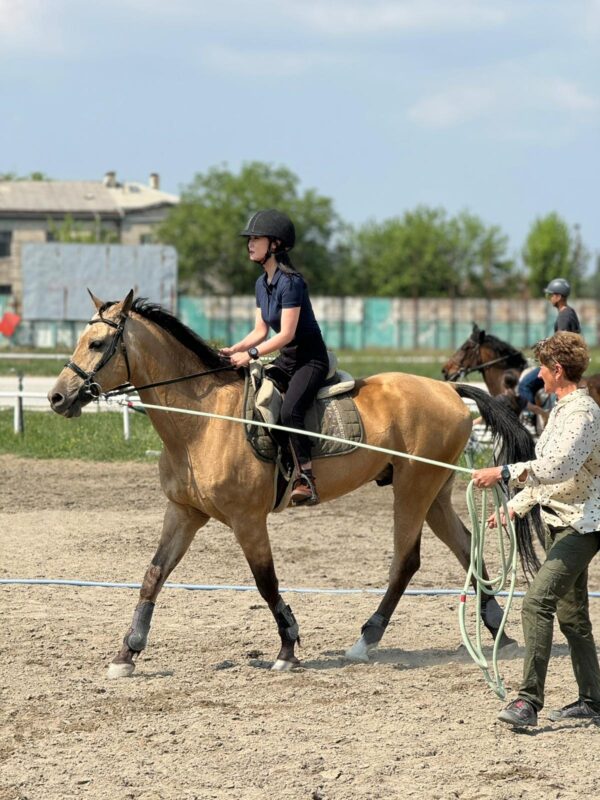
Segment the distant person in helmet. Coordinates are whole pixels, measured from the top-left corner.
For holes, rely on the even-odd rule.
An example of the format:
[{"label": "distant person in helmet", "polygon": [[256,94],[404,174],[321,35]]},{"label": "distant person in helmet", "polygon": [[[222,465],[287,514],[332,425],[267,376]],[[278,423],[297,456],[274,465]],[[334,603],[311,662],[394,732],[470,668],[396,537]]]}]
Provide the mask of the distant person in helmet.
[{"label": "distant person in helmet", "polygon": [[[561,277],[550,281],[543,291],[558,313],[554,326],[554,332],[565,331],[581,334],[581,329],[578,317],[574,309],[566,303],[571,290],[569,282]],[[545,385],[539,375],[540,369],[536,368],[527,372],[519,383],[518,394],[530,403],[535,405],[535,397],[538,391]]]},{"label": "distant person in helmet", "polygon": [[[235,367],[246,367],[251,360],[279,351],[274,361],[276,379],[285,393],[281,413],[282,425],[305,430],[304,415],[326,378],[328,370],[328,357],[325,343],[314,315],[305,280],[292,264],[288,254],[295,244],[295,229],[290,217],[276,210],[261,210],[253,215],[240,235],[246,238],[249,258],[264,268],[255,285],[257,307],[254,329],[244,338],[232,346],[222,349],[222,354],[228,356]],[[319,501],[312,469],[310,440],[307,436],[291,434],[289,438],[293,457],[298,469],[291,493],[291,502],[295,505],[316,505]],[[270,327],[276,334],[268,339]]]},{"label": "distant person in helmet", "polygon": [[562,278],[558,278],[549,282],[544,291],[551,303],[558,312],[554,327],[554,332],[563,331],[577,333],[581,334],[581,328],[578,317],[574,309],[567,304],[567,297],[569,296],[571,288],[569,282]]}]

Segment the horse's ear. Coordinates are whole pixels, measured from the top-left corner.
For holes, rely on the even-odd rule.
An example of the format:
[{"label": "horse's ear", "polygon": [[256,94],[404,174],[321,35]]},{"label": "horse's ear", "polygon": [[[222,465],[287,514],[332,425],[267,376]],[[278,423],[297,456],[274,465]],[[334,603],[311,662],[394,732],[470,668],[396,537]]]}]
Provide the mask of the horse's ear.
[{"label": "horse's ear", "polygon": [[485,335],[485,330],[479,330],[478,337],[479,344],[483,344],[485,339],[486,333]]},{"label": "horse's ear", "polygon": [[134,297],[134,291],[135,290],[131,289],[122,303],[122,307],[121,312],[122,316],[126,316],[128,315],[132,305]]},{"label": "horse's ear", "polygon": [[103,301],[98,298],[93,294],[89,288],[87,290],[97,310],[99,311],[102,306],[104,305]]}]

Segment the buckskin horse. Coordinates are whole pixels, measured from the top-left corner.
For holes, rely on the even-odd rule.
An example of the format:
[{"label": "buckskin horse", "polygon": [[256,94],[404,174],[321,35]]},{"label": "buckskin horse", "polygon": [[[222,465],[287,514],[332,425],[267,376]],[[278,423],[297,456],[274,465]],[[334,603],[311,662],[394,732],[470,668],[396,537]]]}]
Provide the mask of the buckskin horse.
[{"label": "buckskin horse", "polygon": [[[520,375],[527,366],[527,361],[521,352],[509,344],[493,335],[487,333],[474,324],[471,335],[448,360],[441,369],[445,381],[454,381],[461,380],[470,374],[479,371],[491,395],[499,395],[502,390],[502,376],[507,371],[514,371]],[[600,405],[600,372],[589,376],[584,376],[581,383],[587,387],[590,394],[597,404]]]},{"label": "buckskin horse", "polygon": [[[150,409],[146,411],[164,446],[159,463],[160,482],[168,500],[159,545],[144,576],[132,623],[108,670],[110,678],[132,675],[137,657],[146,647],[154,606],[164,582],[186,552],[198,530],[213,517],[231,528],[245,555],[259,591],[275,618],[282,645],[272,669],[286,670],[299,663],[294,651],[300,632],[292,610],[280,596],[267,529],[267,518],[273,502],[274,465],[257,459],[251,451],[242,424]],[[143,403],[199,410],[241,417],[244,386],[243,376],[190,329],[160,307],[129,294],[122,302],[104,303],[91,295],[97,310],[80,337],[73,354],[48,395],[53,410],[67,418],[79,416],[83,406],[100,394],[124,385],[137,387]],[[339,497],[374,479],[386,479],[393,484],[394,548],[387,589],[375,613],[367,620],[355,645],[346,653],[350,659],[365,661],[378,643],[407,585],[419,567],[421,530],[425,521],[467,570],[470,558],[470,535],[451,505],[453,470],[361,448],[347,454],[315,461],[314,468],[322,502]],[[406,374],[385,373],[357,381],[353,396],[362,417],[366,443],[455,465],[472,431],[471,416],[460,395],[476,399],[484,418],[507,445],[502,457],[509,462],[531,457],[531,439],[482,391]],[[494,637],[497,633],[502,611],[494,598],[488,598],[482,605],[482,619]],[[518,535],[523,566],[533,563],[532,527],[526,522]],[[192,375],[194,379],[172,382],[173,378]]]}]

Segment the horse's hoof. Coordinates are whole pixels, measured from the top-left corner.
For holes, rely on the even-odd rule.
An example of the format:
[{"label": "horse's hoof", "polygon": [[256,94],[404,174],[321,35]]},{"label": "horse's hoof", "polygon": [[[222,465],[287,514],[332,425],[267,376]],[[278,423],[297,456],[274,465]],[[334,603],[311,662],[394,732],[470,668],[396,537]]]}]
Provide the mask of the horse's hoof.
[{"label": "horse's hoof", "polygon": [[376,647],[376,645],[368,645],[362,635],[354,645],[345,652],[345,658],[351,661],[363,663],[369,663],[369,655]]},{"label": "horse's hoof", "polygon": [[274,663],[271,668],[272,671],[288,671],[292,670],[296,665],[297,667],[298,662],[293,662],[280,659],[277,659]]},{"label": "horse's hoof", "polygon": [[112,679],[130,677],[133,673],[135,669],[135,664],[130,662],[123,662],[119,663],[111,662],[108,667],[107,678]]}]

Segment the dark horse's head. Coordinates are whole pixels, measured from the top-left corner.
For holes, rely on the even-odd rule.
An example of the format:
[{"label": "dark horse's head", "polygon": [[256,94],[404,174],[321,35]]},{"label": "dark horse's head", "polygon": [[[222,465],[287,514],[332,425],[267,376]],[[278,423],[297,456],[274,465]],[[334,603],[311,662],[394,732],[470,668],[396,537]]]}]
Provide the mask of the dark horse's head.
[{"label": "dark horse's head", "polygon": [[443,380],[452,381],[460,380],[472,372],[479,371],[485,375],[485,371],[488,367],[496,366],[504,370],[511,369],[520,373],[525,367],[527,363],[522,353],[509,344],[482,330],[475,323],[470,336],[442,367]]}]

